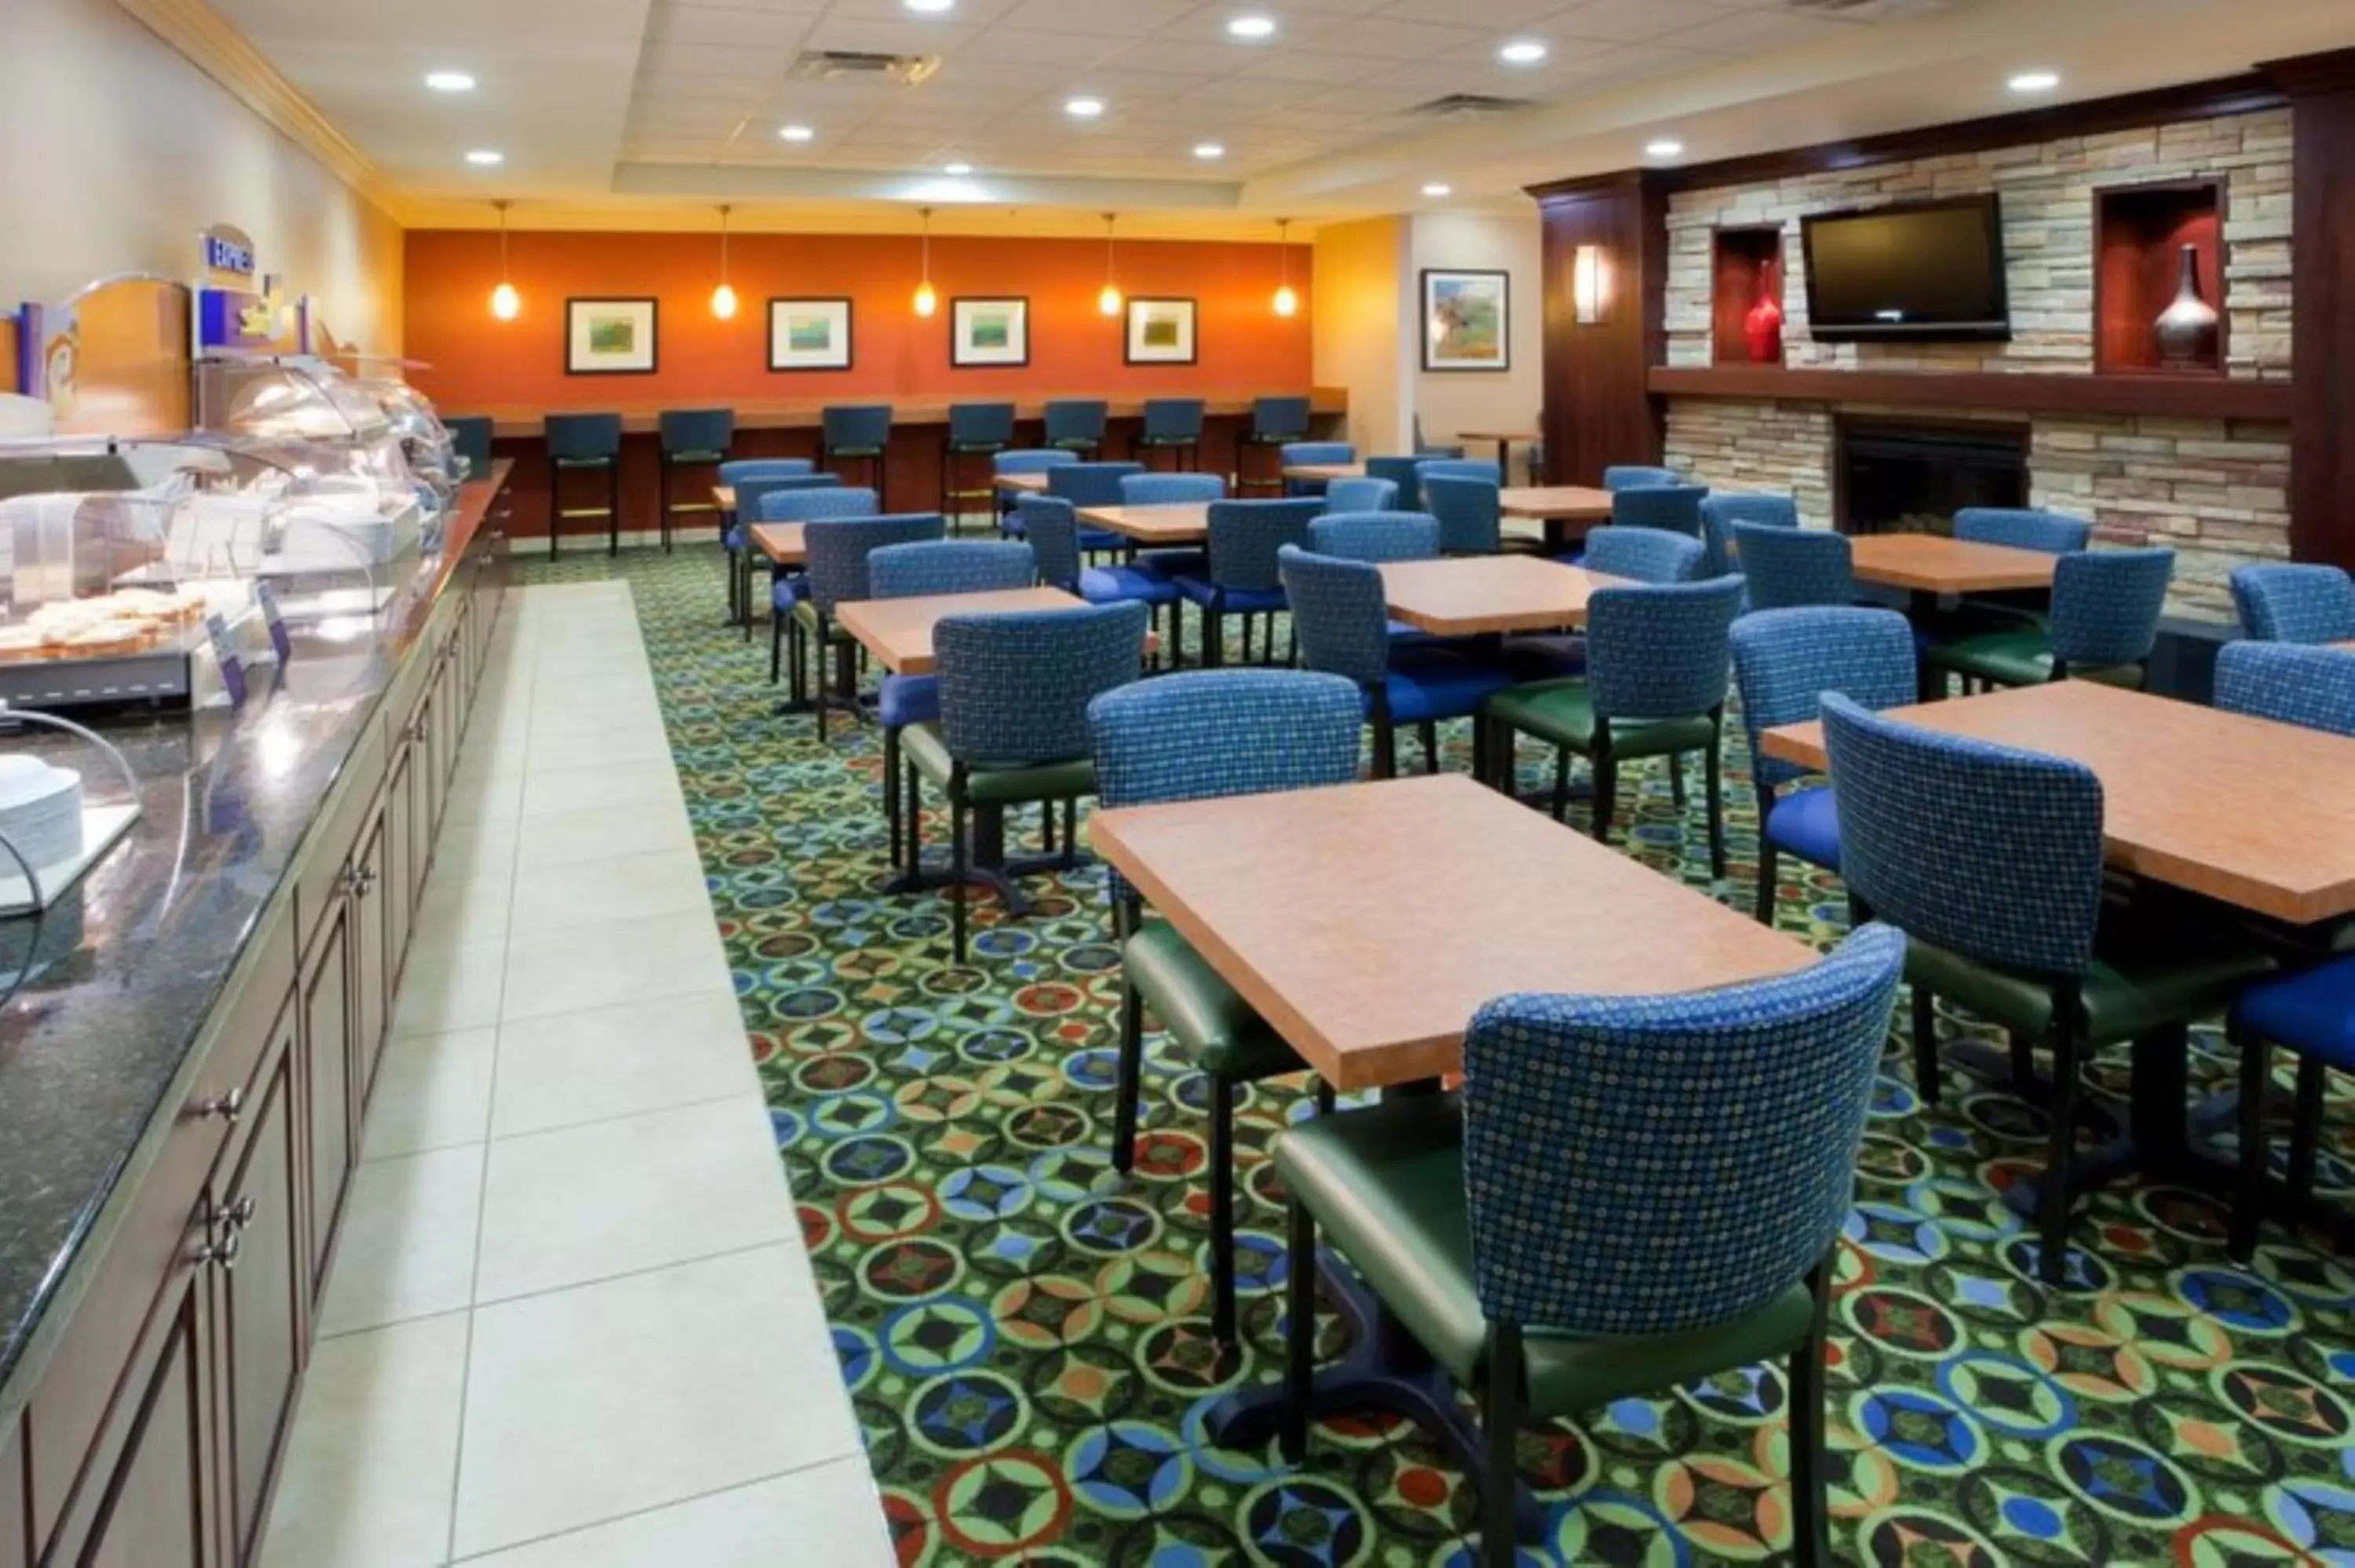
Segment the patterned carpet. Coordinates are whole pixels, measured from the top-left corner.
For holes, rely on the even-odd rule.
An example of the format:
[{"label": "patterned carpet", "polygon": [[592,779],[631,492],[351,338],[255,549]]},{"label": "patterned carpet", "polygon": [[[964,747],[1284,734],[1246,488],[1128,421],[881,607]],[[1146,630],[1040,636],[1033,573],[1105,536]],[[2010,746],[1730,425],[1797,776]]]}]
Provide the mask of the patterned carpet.
[{"label": "patterned carpet", "polygon": [[[723,630],[720,557],[706,547],[524,566],[525,581],[630,580],[786,1169],[903,1563],[1433,1564],[1461,1563],[1476,1499],[1412,1427],[1377,1422],[1320,1425],[1305,1468],[1206,1444],[1201,1416],[1217,1393],[1280,1376],[1281,1212],[1264,1148],[1306,1097],[1294,1081],[1250,1090],[1239,1114],[1248,1349],[1222,1365],[1208,1336],[1200,1084],[1156,1050],[1147,1064],[1146,1144],[1128,1179],[1107,1165],[1118,971],[1097,871],[1045,885],[1034,916],[1001,925],[984,903],[974,963],[953,968],[943,902],[878,895],[885,850],[874,737],[771,716],[764,630],[749,646]],[[2109,1192],[2078,1218],[2077,1289],[2049,1293],[2033,1277],[2032,1244],[1997,1191],[2039,1162],[2043,1122],[2033,1107],[1952,1072],[1945,1106],[1925,1116],[1892,1048],[1868,1138],[1833,1319],[1834,1545],[1843,1558],[1885,1564],[2355,1563],[2355,1268],[2270,1227],[2254,1275],[2226,1263],[2218,1205],[2181,1190]],[[1764,1368],[1606,1409],[1521,1440],[1522,1468],[1550,1509],[1550,1562],[1655,1565],[1776,1561],[1788,1542],[1783,1378]],[[1645,796],[1630,851],[1665,873],[1706,882],[1701,816],[1676,811],[1658,769],[1635,769]],[[1845,918],[1837,879],[1815,874],[1781,906],[1789,930],[1828,945]],[[1729,757],[1732,888],[1746,908],[1755,836],[1744,758]],[[2334,1116],[2325,1185],[2350,1183],[2344,1115]],[[2213,1079],[2216,1041],[2201,1035],[2194,1070]],[[2120,1064],[2104,1062],[2096,1080],[2122,1090]]]}]

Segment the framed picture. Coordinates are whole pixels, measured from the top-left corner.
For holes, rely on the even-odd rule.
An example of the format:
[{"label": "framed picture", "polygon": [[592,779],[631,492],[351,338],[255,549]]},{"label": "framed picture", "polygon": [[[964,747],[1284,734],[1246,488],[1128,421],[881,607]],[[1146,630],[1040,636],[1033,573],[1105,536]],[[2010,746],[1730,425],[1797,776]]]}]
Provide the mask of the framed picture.
[{"label": "framed picture", "polygon": [[1029,364],[1029,347],[1027,297],[957,298],[952,301],[952,366],[956,367],[1021,366]]},{"label": "framed picture", "polygon": [[1509,279],[1506,271],[1424,270],[1421,274],[1424,325],[1422,366],[1425,371],[1505,371],[1510,368]]},{"label": "framed picture", "polygon": [[771,299],[769,302],[769,367],[772,372],[849,369],[853,364],[853,302],[848,297]]},{"label": "framed picture", "polygon": [[1126,304],[1125,364],[1197,364],[1197,302],[1190,298],[1131,298]]},{"label": "framed picture", "polygon": [[657,368],[657,302],[652,298],[568,299],[566,370],[568,374],[646,374]]}]

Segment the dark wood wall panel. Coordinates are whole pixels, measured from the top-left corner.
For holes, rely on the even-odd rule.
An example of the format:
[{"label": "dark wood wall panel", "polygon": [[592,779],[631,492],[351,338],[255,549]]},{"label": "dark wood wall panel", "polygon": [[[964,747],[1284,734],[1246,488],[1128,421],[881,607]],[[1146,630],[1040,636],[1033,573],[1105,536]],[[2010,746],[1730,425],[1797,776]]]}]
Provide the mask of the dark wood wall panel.
[{"label": "dark wood wall panel", "polygon": [[[1665,195],[1647,175],[1630,174],[1585,185],[1553,187],[1542,196],[1546,370],[1545,430],[1548,479],[1554,483],[1595,483],[1608,464],[1658,462],[1665,431],[1646,384],[1650,368],[1663,355],[1667,243]],[[1572,279],[1577,249],[1582,245],[1599,246],[1609,271],[1604,320],[1583,326],[1575,321]]]},{"label": "dark wood wall panel", "polygon": [[2355,569],[2355,48],[2270,64],[2263,69],[2290,95],[2294,111],[2293,381],[2291,501],[2293,553],[2298,559],[2331,562]]}]

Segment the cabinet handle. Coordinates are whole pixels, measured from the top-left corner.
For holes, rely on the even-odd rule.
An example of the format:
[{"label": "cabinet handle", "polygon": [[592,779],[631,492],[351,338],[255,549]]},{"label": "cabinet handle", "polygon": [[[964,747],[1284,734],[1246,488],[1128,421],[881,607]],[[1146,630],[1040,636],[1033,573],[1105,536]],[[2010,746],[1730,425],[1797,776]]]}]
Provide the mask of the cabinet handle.
[{"label": "cabinet handle", "polygon": [[190,1107],[191,1113],[200,1118],[217,1118],[231,1125],[237,1124],[240,1119],[246,1097],[244,1087],[238,1086],[217,1097],[193,1102]]},{"label": "cabinet handle", "polygon": [[344,895],[357,897],[364,890],[358,871],[347,863],[340,872],[336,882],[337,891]]},{"label": "cabinet handle", "polygon": [[364,899],[371,894],[379,878],[379,874],[374,868],[361,868],[358,873],[358,879],[356,892],[357,896]]},{"label": "cabinet handle", "polygon": [[250,1225],[258,1211],[257,1198],[250,1193],[241,1198],[224,1213],[223,1218],[233,1231],[241,1232]]},{"label": "cabinet handle", "polygon": [[242,1245],[242,1234],[240,1229],[231,1225],[218,1239],[209,1238],[192,1254],[192,1261],[199,1265],[214,1265],[228,1272],[235,1268]]}]

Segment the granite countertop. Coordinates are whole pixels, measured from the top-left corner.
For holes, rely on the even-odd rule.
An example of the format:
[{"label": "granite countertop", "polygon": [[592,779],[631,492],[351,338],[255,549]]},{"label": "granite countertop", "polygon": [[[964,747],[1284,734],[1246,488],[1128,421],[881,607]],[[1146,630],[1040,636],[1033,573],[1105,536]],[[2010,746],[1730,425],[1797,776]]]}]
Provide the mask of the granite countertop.
[{"label": "granite countertop", "polygon": [[[80,1295],[83,1252],[127,1172],[252,934],[292,868],[306,833],[506,476],[503,461],[484,480],[464,486],[439,554],[404,558],[391,567],[392,598],[376,626],[358,638],[296,629],[282,681],[264,668],[244,708],[118,718],[94,726],[125,754],[137,779],[144,817],[44,917],[0,921],[0,989],[21,971],[27,978],[0,1008],[0,1431],[25,1404],[45,1355],[47,1314]],[[81,770],[95,799],[117,798],[120,778],[84,741],[33,726],[0,747],[50,757]]]}]

